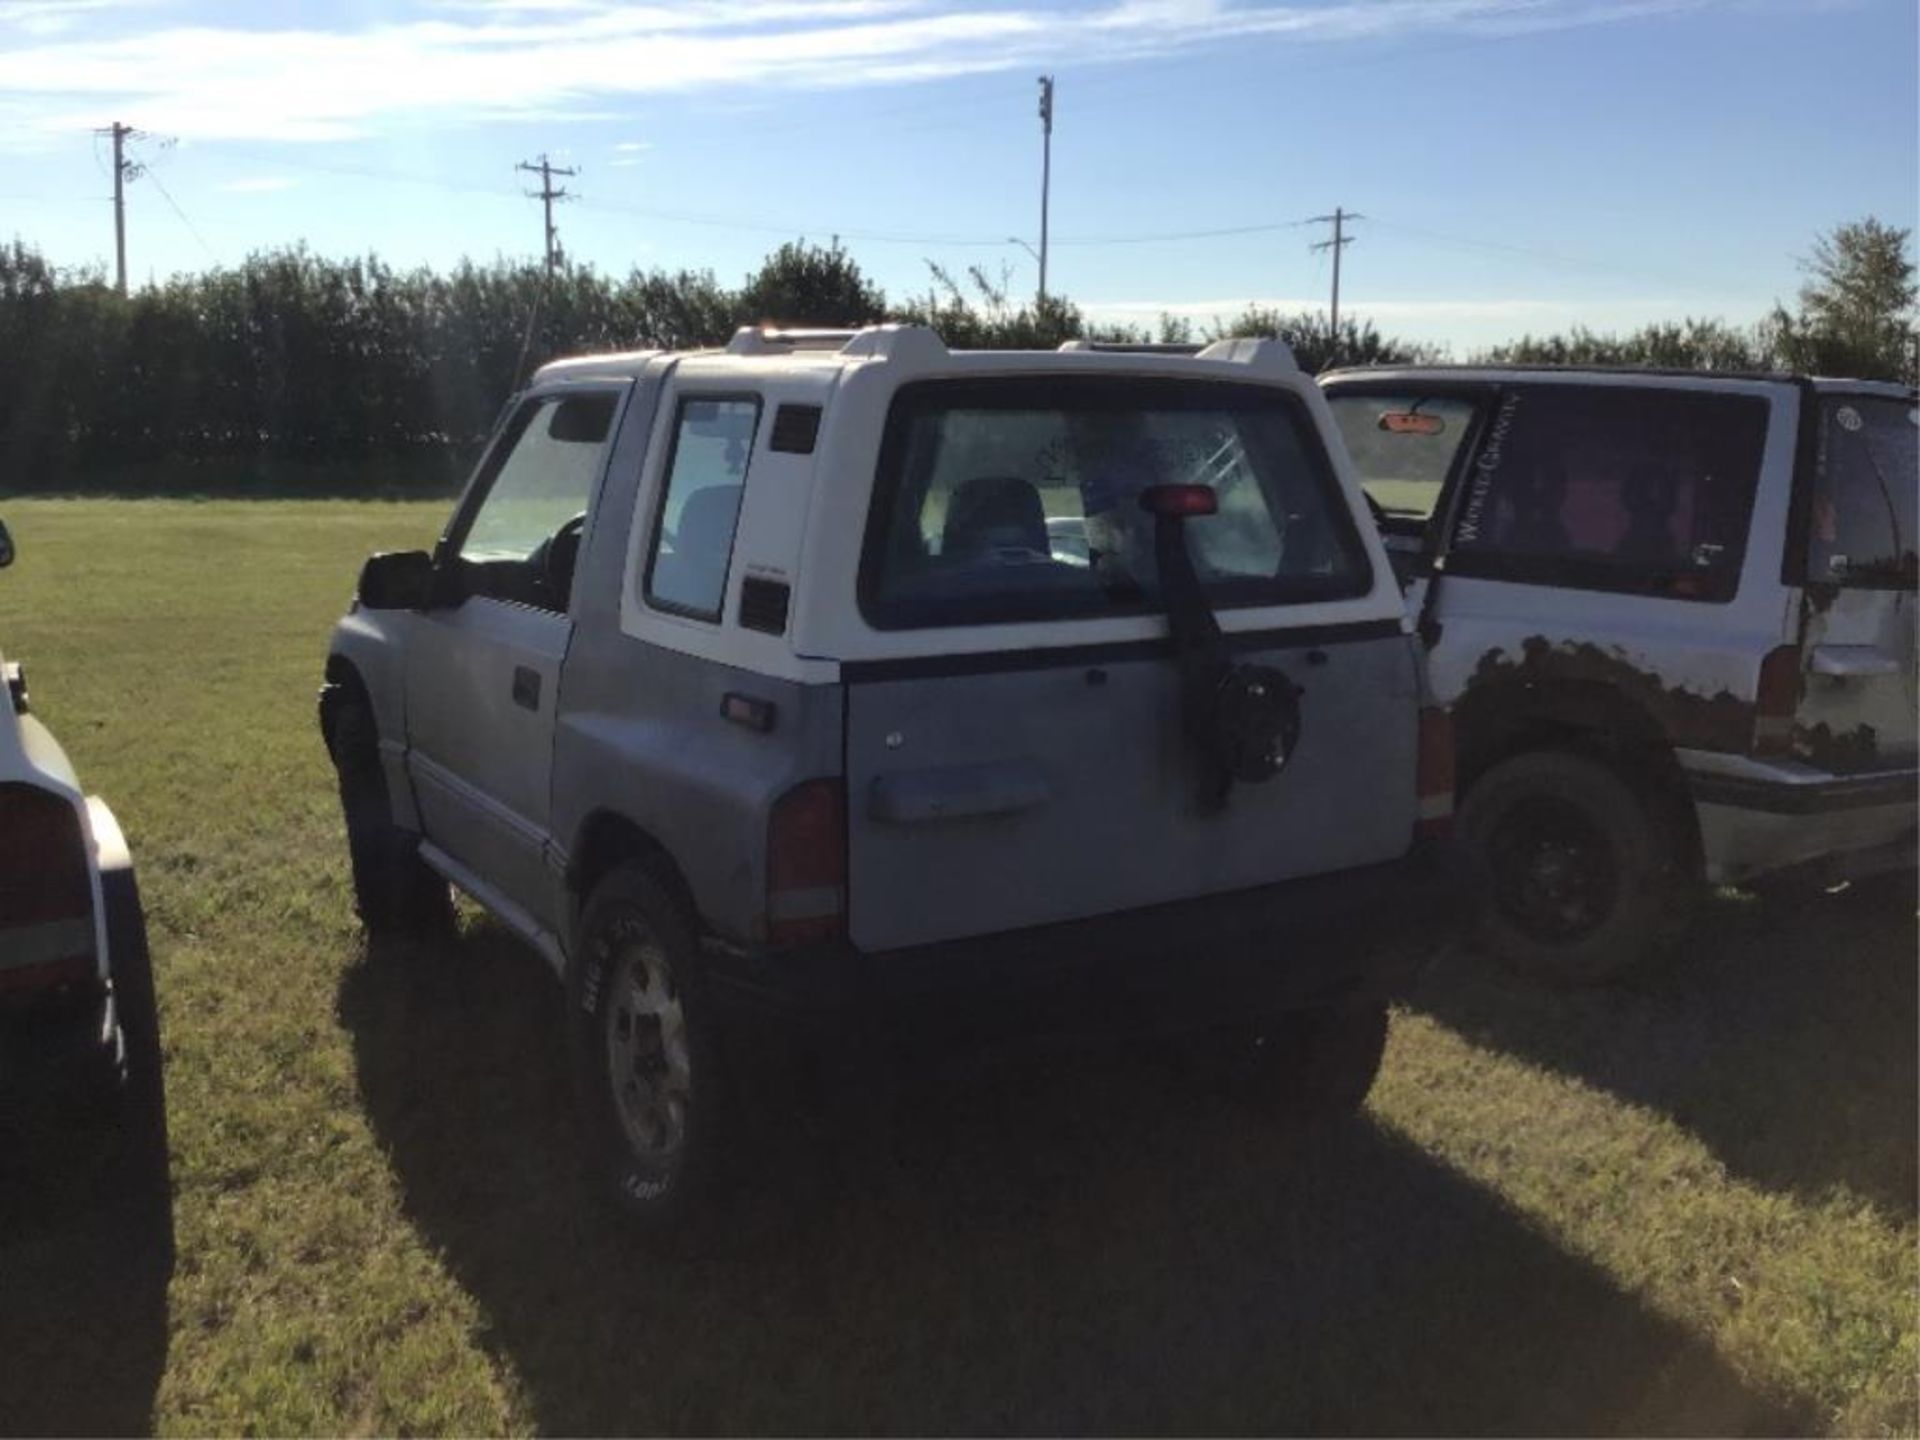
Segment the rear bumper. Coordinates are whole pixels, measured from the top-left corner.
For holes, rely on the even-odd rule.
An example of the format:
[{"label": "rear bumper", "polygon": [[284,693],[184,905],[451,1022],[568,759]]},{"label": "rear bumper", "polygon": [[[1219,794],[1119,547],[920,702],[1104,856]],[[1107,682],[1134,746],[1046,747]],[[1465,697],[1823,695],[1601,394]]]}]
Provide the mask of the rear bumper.
[{"label": "rear bumper", "polygon": [[1406,983],[1472,914],[1480,888],[1462,849],[1451,841],[1423,842],[1395,862],[1265,887],[964,941],[870,954],[843,942],[777,950],[707,941],[710,972],[723,1004],[764,1017],[815,1021],[877,1013],[893,1018],[915,1015],[992,1030],[1046,1029],[1145,1031],[1193,1029],[1302,1007],[1383,1001]]},{"label": "rear bumper", "polygon": [[43,1104],[60,1097],[109,1093],[119,1082],[124,1070],[124,1044],[111,989],[0,1012],[0,1111],[10,1106]]},{"label": "rear bumper", "polygon": [[144,948],[144,924],[137,896],[131,857],[116,819],[104,801],[90,796],[87,802],[103,906],[107,978],[84,989],[0,1005],[0,1110],[15,1105],[43,1104],[60,1097],[107,1093],[118,1087],[126,1074],[126,1049],[113,976],[136,944]]},{"label": "rear bumper", "polygon": [[1920,806],[1920,772],[1911,767],[1842,775],[1789,760],[1771,761],[1707,752],[1680,752],[1698,816],[1707,879],[1713,883],[1731,883],[1785,869],[1817,865],[1828,866],[1837,880],[1897,867],[1912,855]]}]

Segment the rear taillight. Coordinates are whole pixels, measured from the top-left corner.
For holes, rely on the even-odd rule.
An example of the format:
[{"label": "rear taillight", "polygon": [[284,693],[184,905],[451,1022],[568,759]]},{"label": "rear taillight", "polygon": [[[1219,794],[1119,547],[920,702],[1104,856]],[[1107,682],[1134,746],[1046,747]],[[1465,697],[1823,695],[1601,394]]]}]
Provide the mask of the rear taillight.
[{"label": "rear taillight", "polygon": [[845,792],[841,781],[821,778],[791,788],[774,803],[769,820],[768,853],[767,939],[777,943],[837,938],[845,933],[847,849]]},{"label": "rear taillight", "polygon": [[1453,826],[1455,790],[1455,744],[1451,715],[1445,708],[1429,707],[1421,709],[1419,717],[1416,787],[1418,806],[1415,833],[1417,839],[1449,835]]},{"label": "rear taillight", "polygon": [[86,842],[77,807],[62,797],[24,784],[0,784],[0,994],[43,989],[92,978],[94,965],[91,882]]},{"label": "rear taillight", "polygon": [[1762,660],[1757,682],[1751,751],[1754,756],[1781,756],[1789,753],[1793,720],[1800,699],[1801,679],[1801,651],[1797,645],[1782,645],[1770,651]]}]

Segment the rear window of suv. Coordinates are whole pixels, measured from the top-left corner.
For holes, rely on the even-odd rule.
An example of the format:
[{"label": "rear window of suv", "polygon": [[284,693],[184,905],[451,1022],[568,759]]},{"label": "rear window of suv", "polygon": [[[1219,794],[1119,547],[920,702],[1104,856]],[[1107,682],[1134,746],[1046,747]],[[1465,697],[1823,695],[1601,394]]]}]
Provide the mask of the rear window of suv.
[{"label": "rear window of suv", "polygon": [[1304,408],[1285,391],[1230,383],[1060,376],[923,382],[901,388],[889,414],[860,576],[861,609],[879,628],[913,628],[1136,613],[1159,609],[1152,517],[1138,506],[1140,491],[1156,484],[1204,485],[1216,491],[1218,512],[1186,521],[1189,549],[1199,576],[1215,607],[1272,605],[1365,594],[1371,587],[1371,569],[1346,503]]},{"label": "rear window of suv", "polygon": [[1867,588],[1911,588],[1920,565],[1916,537],[1916,473],[1920,471],[1920,413],[1911,401],[1862,396],[1825,397],[1820,403],[1818,460],[1808,535],[1808,578],[1815,582]]},{"label": "rear window of suv", "polygon": [[1766,434],[1769,403],[1760,397],[1695,390],[1614,386],[1530,385],[1504,390],[1486,418],[1455,509],[1447,571],[1495,579],[1713,601],[1729,601],[1737,588]]}]

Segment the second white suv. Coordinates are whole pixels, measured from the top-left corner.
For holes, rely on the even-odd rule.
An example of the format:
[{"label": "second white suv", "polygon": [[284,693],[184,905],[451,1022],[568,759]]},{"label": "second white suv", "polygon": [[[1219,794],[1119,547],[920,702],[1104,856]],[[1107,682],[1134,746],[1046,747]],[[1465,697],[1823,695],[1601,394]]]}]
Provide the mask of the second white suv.
[{"label": "second white suv", "polygon": [[1416,367],[1340,372],[1321,381],[1409,589],[1436,694],[1454,713],[1464,834],[1483,856],[1490,887],[1485,939],[1510,962],[1543,979],[1577,983],[1614,978],[1680,934],[1696,884],[1834,880],[1914,873],[1916,820],[1916,411],[1914,391],[1870,382],[1636,371]]}]

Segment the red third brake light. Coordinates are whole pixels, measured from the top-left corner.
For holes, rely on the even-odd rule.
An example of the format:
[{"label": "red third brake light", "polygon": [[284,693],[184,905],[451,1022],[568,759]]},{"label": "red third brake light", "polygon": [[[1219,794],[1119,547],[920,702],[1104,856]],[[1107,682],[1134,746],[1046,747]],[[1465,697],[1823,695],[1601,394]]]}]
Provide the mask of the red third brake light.
[{"label": "red third brake light", "polygon": [[61,796],[25,784],[0,784],[0,994],[45,990],[70,981],[84,981],[93,975],[94,953],[91,882],[86,843],[77,806]]},{"label": "red third brake light", "polygon": [[1426,707],[1419,714],[1416,784],[1417,804],[1416,839],[1443,836],[1451,833],[1454,815],[1455,787],[1455,741],[1450,713],[1441,707]]},{"label": "red third brake light", "polygon": [[817,779],[800,784],[776,799],[770,815],[768,842],[767,938],[776,943],[837,938],[845,932],[847,845],[844,786],[838,779]]},{"label": "red third brake light", "polygon": [[1158,517],[1202,517],[1217,514],[1218,498],[1211,486],[1190,484],[1162,484],[1145,487],[1138,496],[1141,508]]}]

